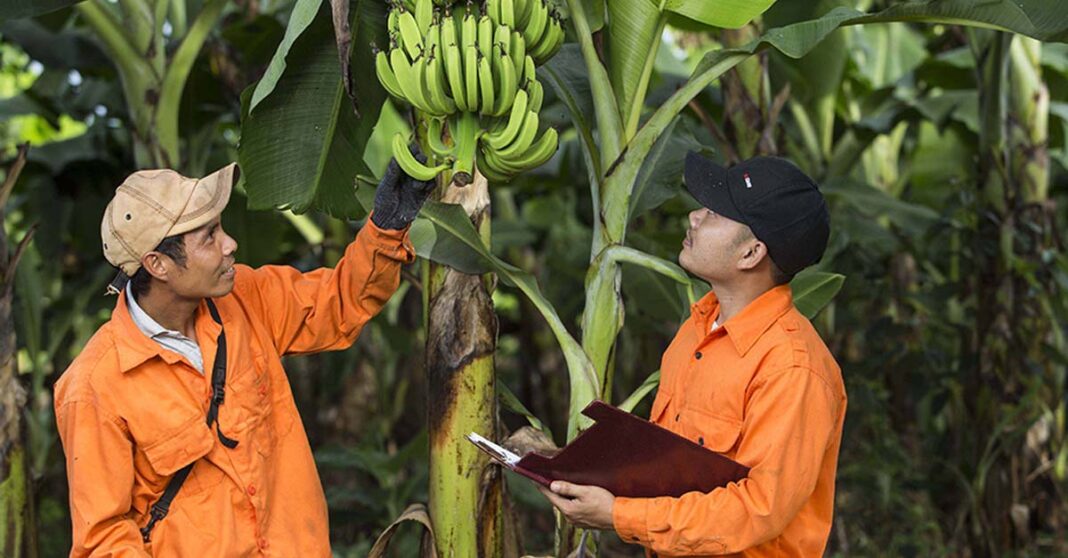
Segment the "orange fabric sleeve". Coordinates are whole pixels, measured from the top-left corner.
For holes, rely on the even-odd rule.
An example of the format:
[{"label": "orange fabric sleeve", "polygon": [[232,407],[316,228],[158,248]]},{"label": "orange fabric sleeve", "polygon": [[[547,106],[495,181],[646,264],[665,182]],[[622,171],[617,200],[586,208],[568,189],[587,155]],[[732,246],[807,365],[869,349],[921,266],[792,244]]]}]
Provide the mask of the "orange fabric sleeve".
[{"label": "orange fabric sleeve", "polygon": [[134,483],[133,444],[128,432],[120,420],[107,414],[90,401],[70,401],[57,408],[57,425],[66,458],[73,531],[71,558],[94,557],[129,558],[150,556],[144,546],[138,525],[126,516],[131,507],[131,488]]},{"label": "orange fabric sleeve", "polygon": [[841,403],[829,386],[814,372],[802,367],[795,366],[772,374],[754,384],[744,412],[745,420],[736,460],[751,467],[748,478],[708,493],[689,493],[677,498],[616,498],[613,510],[614,527],[623,540],[636,542],[662,555],[697,555],[737,553],[777,537],[798,512],[814,490],[824,456],[835,430]]},{"label": "orange fabric sleeve", "polygon": [[251,284],[243,286],[261,301],[263,314],[269,320],[267,325],[279,354],[308,353],[346,348],[355,341],[366,322],[379,312],[399,286],[401,265],[414,261],[415,255],[406,230],[385,230],[377,228],[369,218],[334,269],[322,268],[305,273],[289,266],[264,266],[250,272]]}]

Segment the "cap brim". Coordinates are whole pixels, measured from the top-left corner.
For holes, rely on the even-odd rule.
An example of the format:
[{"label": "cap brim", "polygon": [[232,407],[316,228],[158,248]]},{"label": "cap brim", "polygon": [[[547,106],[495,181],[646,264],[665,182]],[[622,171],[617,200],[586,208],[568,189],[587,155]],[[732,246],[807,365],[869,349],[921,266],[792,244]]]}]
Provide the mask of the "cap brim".
[{"label": "cap brim", "polygon": [[240,176],[240,170],[236,163],[232,163],[219,170],[197,181],[196,188],[207,188],[211,193],[211,202],[208,207],[195,218],[188,221],[182,221],[171,229],[167,236],[185,233],[199,228],[211,222],[220,215],[228,204],[234,185]]},{"label": "cap brim", "polygon": [[745,223],[744,218],[732,199],[729,189],[728,174],[728,169],[706,158],[695,152],[689,152],[686,157],[684,171],[684,180],[687,191],[692,195],[697,202],[716,213],[738,222]]}]

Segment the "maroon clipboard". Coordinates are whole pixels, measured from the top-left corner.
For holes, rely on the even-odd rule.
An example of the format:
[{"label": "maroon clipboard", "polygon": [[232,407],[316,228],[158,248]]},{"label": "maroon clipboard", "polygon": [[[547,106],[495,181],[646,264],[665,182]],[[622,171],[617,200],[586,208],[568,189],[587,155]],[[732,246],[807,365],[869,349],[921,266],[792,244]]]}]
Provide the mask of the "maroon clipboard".
[{"label": "maroon clipboard", "polygon": [[666,496],[677,497],[689,492],[708,492],[746,478],[749,468],[650,422],[599,401],[593,401],[582,412],[596,422],[553,457],[528,452],[516,462],[510,462],[507,455],[494,445],[471,441],[498,463],[545,486],[556,480],[603,487],[616,496],[641,498]]}]

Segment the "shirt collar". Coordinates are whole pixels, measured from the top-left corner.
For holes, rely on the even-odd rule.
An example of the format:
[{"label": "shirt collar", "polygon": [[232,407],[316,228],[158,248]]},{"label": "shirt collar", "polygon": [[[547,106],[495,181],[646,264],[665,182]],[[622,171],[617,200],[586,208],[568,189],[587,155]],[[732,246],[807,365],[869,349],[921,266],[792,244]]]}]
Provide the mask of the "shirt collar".
[{"label": "shirt collar", "polygon": [[[775,287],[765,292],[725,322],[719,323],[720,327],[731,340],[739,354],[744,356],[753,345],[774,323],[793,306],[791,287],[787,284]],[[712,323],[718,316],[720,311],[718,299],[713,290],[690,308],[694,317],[702,331],[708,333]]]},{"label": "shirt collar", "polygon": [[[116,341],[120,370],[125,373],[153,358],[159,357],[171,366],[183,358],[175,352],[165,349],[143,332],[134,321],[126,295],[120,293],[110,321],[117,330]],[[211,318],[205,302],[202,300],[197,310],[196,327],[198,342],[202,349],[206,348],[204,341],[210,339],[213,344],[221,329],[220,325]],[[163,332],[170,331],[157,324]]]},{"label": "shirt collar", "polygon": [[124,289],[123,291],[132,321],[144,334],[150,338],[154,338],[163,334],[168,334],[177,336],[186,337],[178,332],[166,329],[145,312],[138,304],[130,289]]}]

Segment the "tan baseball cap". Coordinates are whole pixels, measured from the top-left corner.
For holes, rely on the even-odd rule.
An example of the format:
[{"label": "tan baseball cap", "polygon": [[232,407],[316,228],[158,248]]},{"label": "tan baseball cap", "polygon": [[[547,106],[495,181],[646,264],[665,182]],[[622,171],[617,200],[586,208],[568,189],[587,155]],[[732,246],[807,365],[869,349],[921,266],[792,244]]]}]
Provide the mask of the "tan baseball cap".
[{"label": "tan baseball cap", "polygon": [[146,170],[133,173],[117,189],[106,210],[100,227],[105,258],[128,276],[132,276],[141,266],[141,257],[157,247],[164,238],[194,230],[208,223],[221,213],[228,203],[233,185],[241,174],[236,164],[231,164],[201,179],[187,178],[171,170]]}]

